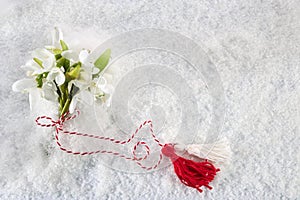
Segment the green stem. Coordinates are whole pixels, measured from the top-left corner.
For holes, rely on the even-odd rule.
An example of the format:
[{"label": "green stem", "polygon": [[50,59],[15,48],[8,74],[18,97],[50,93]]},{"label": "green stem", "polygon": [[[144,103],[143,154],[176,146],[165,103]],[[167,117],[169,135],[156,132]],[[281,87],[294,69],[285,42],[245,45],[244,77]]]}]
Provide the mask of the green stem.
[{"label": "green stem", "polygon": [[60,104],[60,116],[61,116],[67,112],[69,111],[69,107],[72,100],[72,94],[74,87],[73,83],[72,86],[70,90],[70,94],[68,90],[68,89],[67,85],[68,87],[68,82],[60,86],[61,95]]},{"label": "green stem", "polygon": [[71,99],[68,98],[68,96],[67,83],[62,84],[64,85],[59,86],[60,94],[61,92],[60,103],[60,115],[62,115],[66,113],[68,111]]},{"label": "green stem", "polygon": [[64,103],[67,99],[67,94],[65,93],[67,93],[65,85],[64,84],[60,86],[59,85],[59,89],[61,94],[61,98]]},{"label": "green stem", "polygon": [[61,116],[66,113],[69,109],[70,104],[71,100],[71,99],[68,98],[65,103],[61,111],[60,116]]}]

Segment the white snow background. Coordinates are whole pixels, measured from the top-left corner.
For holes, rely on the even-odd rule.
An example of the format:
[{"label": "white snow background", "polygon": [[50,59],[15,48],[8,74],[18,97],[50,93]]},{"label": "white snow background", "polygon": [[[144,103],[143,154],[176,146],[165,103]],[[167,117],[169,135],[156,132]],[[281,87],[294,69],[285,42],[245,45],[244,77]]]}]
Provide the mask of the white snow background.
[{"label": "white snow background", "polygon": [[[300,183],[299,174],[300,151],[299,153],[300,61],[300,2],[296,0],[252,1],[180,0],[164,1],[154,0],[150,1],[116,0],[95,1],[91,0],[79,1],[65,1],[34,0],[30,1],[1,1],[0,30],[0,76],[0,106],[1,112],[0,135],[0,199],[299,199]],[[200,193],[193,189],[185,187],[174,174],[172,167],[146,174],[133,174],[116,171],[106,167],[97,161],[96,156],[86,157],[71,156],[59,151],[51,142],[51,136],[45,131],[36,127],[29,109],[28,96],[10,91],[13,82],[25,76],[24,72],[19,68],[31,55],[27,52],[47,43],[46,35],[53,26],[65,24],[75,31],[94,30],[99,36],[99,44],[108,38],[120,33],[139,28],[161,28],[175,31],[187,36],[204,45],[209,56],[216,66],[221,77],[226,99],[226,116],[222,134],[230,140],[233,156],[230,166],[220,172],[217,179],[212,183],[214,190]],[[52,152],[44,152],[49,144],[53,145]]]}]

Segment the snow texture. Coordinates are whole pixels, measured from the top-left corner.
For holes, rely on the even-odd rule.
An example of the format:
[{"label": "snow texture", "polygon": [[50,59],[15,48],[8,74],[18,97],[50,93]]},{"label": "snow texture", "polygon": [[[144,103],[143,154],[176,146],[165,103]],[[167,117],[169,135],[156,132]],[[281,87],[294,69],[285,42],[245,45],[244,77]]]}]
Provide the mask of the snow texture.
[{"label": "snow texture", "polygon": [[[299,170],[300,154],[299,150],[300,62],[300,3],[296,0],[253,1],[175,0],[162,2],[158,0],[149,1],[116,0],[94,1],[90,0],[80,1],[64,1],[32,0],[19,3],[0,3],[5,7],[2,11],[0,21],[1,76],[0,83],[0,106],[1,110],[0,137],[0,199],[300,199],[300,185]],[[28,96],[10,91],[12,83],[25,75],[19,67],[29,58],[29,51],[46,43],[46,35],[54,25],[67,24],[73,31],[94,30],[103,41],[116,34],[139,28],[161,28],[175,31],[187,36],[204,45],[206,51],[216,66],[221,77],[226,99],[226,117],[221,135],[226,136],[230,141],[233,152],[231,165],[221,171],[212,185],[214,189],[200,193],[181,184],[170,167],[151,173],[135,174],[116,171],[101,164],[97,156],[85,157],[70,156],[58,150],[48,132],[35,126],[29,109]]]}]

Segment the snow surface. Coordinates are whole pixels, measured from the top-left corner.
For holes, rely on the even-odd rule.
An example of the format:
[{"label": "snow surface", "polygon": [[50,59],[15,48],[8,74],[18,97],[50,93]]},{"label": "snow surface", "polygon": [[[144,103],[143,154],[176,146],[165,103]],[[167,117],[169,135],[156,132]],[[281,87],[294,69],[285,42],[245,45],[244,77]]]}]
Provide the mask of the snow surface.
[{"label": "snow surface", "polygon": [[[44,1],[39,0],[0,4],[8,7],[1,12],[0,31],[1,66],[0,93],[1,120],[0,127],[0,199],[196,199],[299,199],[300,184],[299,171],[300,154],[299,146],[300,66],[300,2],[295,0],[283,1],[200,1],[196,0],[188,1],[175,0],[163,3],[157,0],[149,2],[145,1],[118,0],[98,1]],[[71,156],[57,150],[47,130],[35,128],[33,117],[29,110],[28,97],[11,91],[11,84],[25,75],[19,67],[29,58],[29,51],[46,43],[46,35],[54,25],[66,24],[76,32],[85,29],[95,31],[103,41],[107,38],[119,33],[139,28],[160,28],[172,30],[183,34],[202,44],[216,66],[221,77],[226,97],[226,116],[223,130],[221,134],[230,140],[233,153],[231,165],[223,170],[212,184],[215,189],[201,193],[182,185],[169,167],[152,173],[136,174],[120,172],[102,165],[97,156],[85,157]]]}]

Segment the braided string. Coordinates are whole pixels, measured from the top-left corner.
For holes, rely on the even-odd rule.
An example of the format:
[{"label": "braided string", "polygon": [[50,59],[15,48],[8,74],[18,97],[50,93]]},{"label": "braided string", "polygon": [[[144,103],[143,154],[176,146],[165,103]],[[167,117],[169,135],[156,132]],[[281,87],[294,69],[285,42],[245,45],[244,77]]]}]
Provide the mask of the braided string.
[{"label": "braided string", "polygon": [[[78,155],[82,155],[82,156],[86,155],[99,154],[99,153],[104,154],[108,154],[136,162],[137,165],[146,170],[151,170],[157,168],[161,162],[162,158],[162,153],[160,153],[159,158],[156,164],[150,167],[144,166],[141,162],[142,160],[146,160],[150,154],[150,149],[146,142],[142,141],[139,141],[134,145],[131,157],[117,152],[106,150],[86,151],[82,152],[69,150],[62,146],[59,137],[59,133],[70,135],[74,135],[83,137],[87,137],[96,139],[108,141],[116,144],[123,145],[131,142],[138,133],[144,126],[148,126],[150,132],[153,139],[160,147],[164,146],[158,139],[155,135],[153,129],[153,125],[151,120],[144,121],[127,140],[118,140],[114,138],[107,137],[89,134],[74,131],[70,131],[64,130],[63,126],[65,122],[74,119],[81,113],[77,110],[75,114],[68,116],[70,113],[66,113],[60,117],[57,121],[50,117],[46,116],[40,116],[36,118],[36,122],[38,126],[45,127],[55,127],[56,131],[55,132],[55,137],[56,143],[61,150],[69,154]],[[138,146],[143,146],[146,153],[143,157],[136,157],[136,151]]]}]

